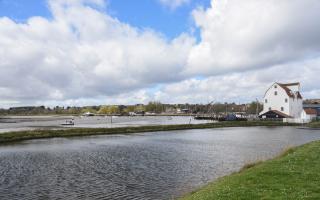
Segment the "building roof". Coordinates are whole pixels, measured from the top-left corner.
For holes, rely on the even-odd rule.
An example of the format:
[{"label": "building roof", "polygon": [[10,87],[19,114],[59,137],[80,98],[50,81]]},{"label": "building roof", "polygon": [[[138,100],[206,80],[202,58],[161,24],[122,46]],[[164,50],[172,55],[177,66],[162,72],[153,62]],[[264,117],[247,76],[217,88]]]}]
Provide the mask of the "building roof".
[{"label": "building roof", "polygon": [[297,93],[297,98],[302,99],[303,99],[303,98],[300,92]]},{"label": "building roof", "polygon": [[292,118],[292,117],[284,113],[277,110],[273,110],[271,111],[277,114],[286,118]]},{"label": "building roof", "polygon": [[272,110],[268,111],[260,115],[260,117],[264,115],[267,115],[265,116],[270,115],[278,115],[283,118],[292,118],[292,117],[288,115],[277,110]]},{"label": "building roof", "polygon": [[279,84],[280,84],[286,87],[289,86],[301,85],[300,84],[299,82],[295,82],[293,83],[284,83],[286,84],[278,83]]},{"label": "building roof", "polygon": [[317,115],[318,114],[316,109],[310,108],[306,108],[303,110],[307,113],[305,114],[312,115]]},{"label": "building roof", "polygon": [[[301,84],[297,82],[295,83],[284,83],[286,84],[281,83],[277,83],[280,87],[284,89],[289,97],[294,98],[295,98],[294,92],[287,87],[290,86],[300,85]],[[297,98],[302,99],[302,96],[298,90],[297,94]]]}]

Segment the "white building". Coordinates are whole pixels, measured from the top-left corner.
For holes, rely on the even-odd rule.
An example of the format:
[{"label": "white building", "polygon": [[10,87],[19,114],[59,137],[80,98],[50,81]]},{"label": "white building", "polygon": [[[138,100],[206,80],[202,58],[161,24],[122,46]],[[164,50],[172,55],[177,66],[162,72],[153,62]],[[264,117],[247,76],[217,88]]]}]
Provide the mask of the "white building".
[{"label": "white building", "polygon": [[290,83],[284,84],[278,83],[274,83],[265,93],[263,101],[264,101],[263,111],[259,114],[261,118],[300,118],[303,110],[303,99],[300,93],[300,83]]},{"label": "white building", "polygon": [[304,122],[309,122],[317,118],[317,110],[312,108],[307,108],[303,109],[303,110],[301,114],[301,118],[303,121]]}]

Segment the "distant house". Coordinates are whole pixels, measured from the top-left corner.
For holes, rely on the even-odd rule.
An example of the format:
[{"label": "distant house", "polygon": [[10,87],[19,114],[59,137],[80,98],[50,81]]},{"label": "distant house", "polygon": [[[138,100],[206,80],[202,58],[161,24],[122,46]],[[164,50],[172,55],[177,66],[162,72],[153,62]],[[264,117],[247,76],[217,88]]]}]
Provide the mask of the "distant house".
[{"label": "distant house", "polygon": [[269,87],[265,93],[263,101],[263,111],[259,115],[260,118],[300,118],[303,108],[303,99],[300,93],[300,83],[285,83],[287,84],[279,83],[274,83]]},{"label": "distant house", "polygon": [[304,102],[303,107],[306,108],[311,108],[316,110],[317,111],[317,115],[319,119],[320,117],[320,99],[310,99],[305,101]]},{"label": "distant house", "polygon": [[320,106],[320,99],[308,99],[304,101],[305,102],[303,103],[308,105],[309,104],[313,104],[314,105],[319,104]]},{"label": "distant house", "polygon": [[304,108],[301,114],[301,119],[306,122],[312,121],[313,120],[317,118],[318,111],[316,109],[310,108]]}]

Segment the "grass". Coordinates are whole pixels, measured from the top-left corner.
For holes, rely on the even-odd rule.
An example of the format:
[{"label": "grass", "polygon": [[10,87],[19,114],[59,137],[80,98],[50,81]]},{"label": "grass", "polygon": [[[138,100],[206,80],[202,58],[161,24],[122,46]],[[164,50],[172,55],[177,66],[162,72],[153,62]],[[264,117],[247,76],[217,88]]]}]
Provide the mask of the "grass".
[{"label": "grass", "polygon": [[230,200],[235,199],[239,200],[258,199],[298,199],[320,199],[320,141],[316,141],[296,148],[292,148],[287,150],[275,159],[270,160],[247,165],[239,172],[229,176],[223,177],[199,190],[188,195],[182,198],[182,200]]},{"label": "grass", "polygon": [[27,131],[11,132],[0,134],[0,143],[5,143],[14,142],[33,139],[38,139],[60,137],[67,137],[84,136],[99,135],[122,134],[129,134],[143,132],[168,131],[178,130],[195,129],[219,128],[228,127],[238,127],[261,126],[294,126],[297,124],[291,124],[274,121],[254,121],[250,122],[244,121],[237,122],[227,122],[215,123],[199,124],[167,125],[148,126],[134,127],[110,128],[79,128],[59,130],[39,130]]},{"label": "grass", "polygon": [[308,127],[313,128],[320,128],[320,121],[315,121],[310,123],[309,122]]}]

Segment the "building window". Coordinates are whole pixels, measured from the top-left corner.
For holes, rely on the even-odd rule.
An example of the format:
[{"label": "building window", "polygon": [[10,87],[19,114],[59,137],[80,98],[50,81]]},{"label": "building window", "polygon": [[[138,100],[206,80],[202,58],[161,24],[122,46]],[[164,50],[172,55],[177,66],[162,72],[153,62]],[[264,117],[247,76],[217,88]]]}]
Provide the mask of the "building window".
[{"label": "building window", "polygon": [[288,101],[287,97],[286,99],[285,97],[285,103],[289,102]]},{"label": "building window", "polygon": [[284,111],[284,107],[281,107],[281,111]]},{"label": "building window", "polygon": [[274,93],[274,95],[277,95],[278,94],[276,90]]},{"label": "building window", "polygon": [[269,107],[269,111],[271,111],[271,107]]},{"label": "building window", "polygon": [[277,85],[275,85],[274,88],[277,88]]},{"label": "building window", "polygon": [[265,99],[265,103],[268,103],[268,101],[269,100]]}]

